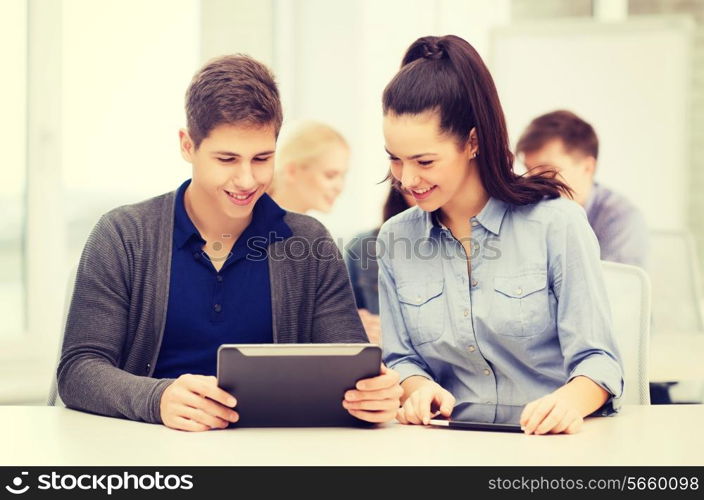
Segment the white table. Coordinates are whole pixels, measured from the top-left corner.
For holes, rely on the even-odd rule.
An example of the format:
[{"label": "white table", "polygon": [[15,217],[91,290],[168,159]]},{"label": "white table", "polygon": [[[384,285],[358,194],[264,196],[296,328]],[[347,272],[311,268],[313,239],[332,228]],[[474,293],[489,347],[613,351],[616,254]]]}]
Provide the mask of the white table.
[{"label": "white table", "polygon": [[0,465],[142,465],[146,466],[165,465],[704,465],[704,405],[669,405],[665,406],[627,406],[617,417],[588,419],[579,434],[542,436],[454,430],[392,424],[372,429],[335,428],[275,429],[234,429],[196,433],[175,431],[162,426],[97,416],[57,407],[32,407],[10,406],[0,407]]},{"label": "white table", "polygon": [[648,374],[651,382],[687,381],[704,381],[704,333],[700,332],[693,333],[664,333],[650,335],[650,356]]}]

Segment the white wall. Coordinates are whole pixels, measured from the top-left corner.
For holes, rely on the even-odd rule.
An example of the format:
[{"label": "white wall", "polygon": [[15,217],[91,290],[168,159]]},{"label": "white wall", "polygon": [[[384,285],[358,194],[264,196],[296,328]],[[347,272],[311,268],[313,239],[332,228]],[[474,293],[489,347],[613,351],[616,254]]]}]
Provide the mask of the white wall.
[{"label": "white wall", "polygon": [[275,1],[249,0],[200,0],[200,61],[204,63],[208,59],[222,55],[236,53],[245,53],[270,66],[273,64],[275,36],[274,31],[274,9]]},{"label": "white wall", "polygon": [[66,200],[70,259],[75,261],[91,227],[101,213],[121,204],[133,202],[172,190],[190,176],[190,166],[181,159],[178,144],[178,129],[185,126],[184,95],[191,78],[200,64],[200,5],[198,0],[129,0],[96,2],[91,0],[64,0],[63,18],[62,163],[62,178]]},{"label": "white wall", "polygon": [[600,140],[600,151],[596,178],[625,195],[642,209],[650,226],[657,228],[682,228],[687,226],[690,127],[689,112],[691,22],[688,18],[651,17],[611,23],[579,20],[517,25],[497,30],[491,60],[491,67],[507,118],[509,133],[513,144],[531,120],[538,115],[557,109],[570,109],[594,125]]},{"label": "white wall", "polygon": [[23,197],[26,175],[26,138],[27,54],[27,9],[25,0],[11,0],[3,3],[3,12],[0,18],[0,56],[3,62],[3,77],[0,81],[0,106],[3,118],[0,122],[0,144],[2,144],[3,160],[0,170],[2,177],[0,184],[0,208],[3,212],[0,221],[0,317],[5,318],[0,325],[0,338],[18,334],[24,329],[24,292],[22,272],[22,248],[20,244],[24,219],[24,202]]},{"label": "white wall", "polygon": [[179,155],[177,129],[185,124],[184,97],[187,86],[199,63],[199,2],[195,0],[122,0],[118,1],[64,0],[63,23],[63,178],[65,189],[112,196],[122,192],[128,197],[148,196],[173,189],[178,181],[190,175]]},{"label": "white wall", "polygon": [[3,111],[3,118],[0,122],[0,138],[2,138],[3,150],[2,182],[0,184],[0,196],[20,196],[24,188],[25,172],[26,124],[26,105],[27,39],[26,20],[27,9],[25,0],[10,0],[3,3],[3,13],[0,17],[0,53],[2,57],[4,78],[0,79],[0,107]]}]

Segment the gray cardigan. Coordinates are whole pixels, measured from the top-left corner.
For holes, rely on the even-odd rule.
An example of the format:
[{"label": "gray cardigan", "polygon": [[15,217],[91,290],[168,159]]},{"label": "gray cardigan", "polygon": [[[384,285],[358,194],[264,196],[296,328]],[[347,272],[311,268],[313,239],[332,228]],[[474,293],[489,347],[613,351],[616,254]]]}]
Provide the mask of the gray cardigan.
[{"label": "gray cardigan", "polygon": [[[101,218],[88,238],[79,263],[74,291],[67,319],[62,350],[57,371],[58,390],[61,398],[68,407],[100,414],[161,424],[160,403],[162,393],[173,380],[152,378],[163,338],[168,302],[173,234],[175,191],[139,203],[114,209]],[[277,343],[368,342],[357,312],[347,272],[339,251],[322,224],[308,216],[287,212],[284,219],[294,233],[292,237],[271,244],[268,257],[271,288],[273,337]]]}]

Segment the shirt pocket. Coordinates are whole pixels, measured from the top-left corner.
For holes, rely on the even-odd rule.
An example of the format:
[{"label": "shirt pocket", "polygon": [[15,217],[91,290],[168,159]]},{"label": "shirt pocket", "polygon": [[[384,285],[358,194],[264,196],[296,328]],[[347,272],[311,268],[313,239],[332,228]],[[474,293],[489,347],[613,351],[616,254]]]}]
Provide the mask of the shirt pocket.
[{"label": "shirt pocket", "polygon": [[489,321],[492,329],[497,335],[526,338],[540,334],[548,327],[550,319],[549,302],[546,271],[512,276],[495,277],[493,298]]},{"label": "shirt pocket", "polygon": [[443,299],[444,280],[434,280],[425,282],[413,283],[407,283],[399,286],[398,293],[402,313],[411,341],[415,345],[419,345],[439,339],[443,332],[445,319]]}]

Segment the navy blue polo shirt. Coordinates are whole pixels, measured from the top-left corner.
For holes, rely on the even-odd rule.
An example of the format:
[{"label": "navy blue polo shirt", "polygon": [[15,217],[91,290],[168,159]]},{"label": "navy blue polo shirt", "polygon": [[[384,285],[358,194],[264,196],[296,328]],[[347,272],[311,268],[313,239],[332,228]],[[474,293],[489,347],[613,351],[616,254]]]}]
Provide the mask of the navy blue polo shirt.
[{"label": "navy blue polo shirt", "polygon": [[290,237],[293,233],[283,219],[286,212],[265,193],[255,204],[252,221],[237,240],[220,271],[216,270],[203,248],[205,242],[186,212],[183,196],[191,180],[180,185],[176,195],[169,295],[165,330],[154,374],[154,378],[175,378],[185,373],[215,375],[217,349],[223,343],[269,343],[273,342],[271,294],[268,263],[266,252],[269,242]]}]

